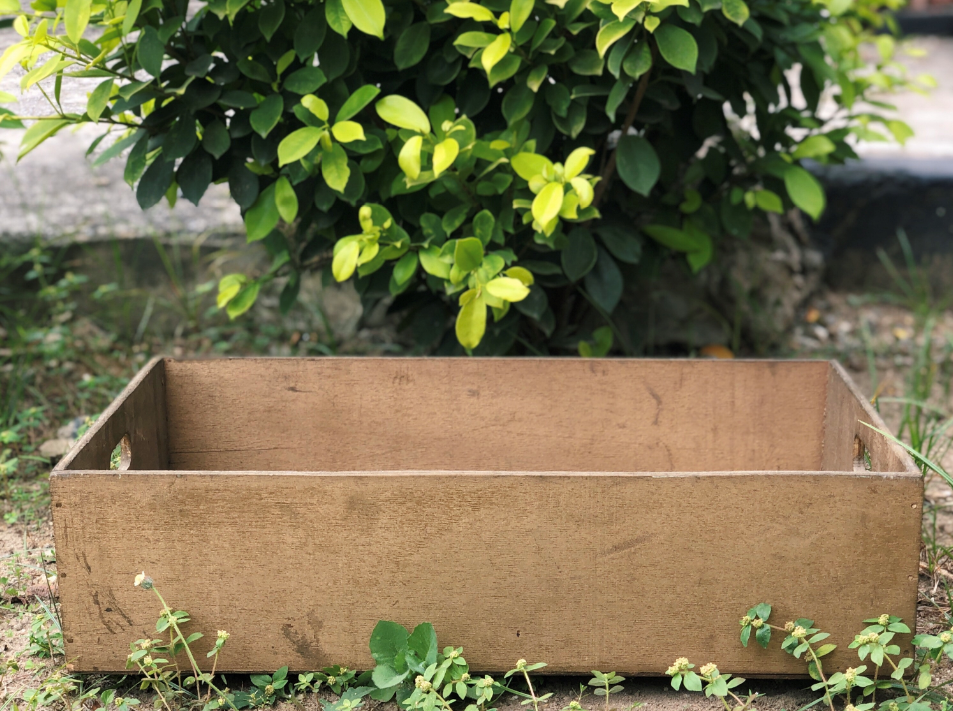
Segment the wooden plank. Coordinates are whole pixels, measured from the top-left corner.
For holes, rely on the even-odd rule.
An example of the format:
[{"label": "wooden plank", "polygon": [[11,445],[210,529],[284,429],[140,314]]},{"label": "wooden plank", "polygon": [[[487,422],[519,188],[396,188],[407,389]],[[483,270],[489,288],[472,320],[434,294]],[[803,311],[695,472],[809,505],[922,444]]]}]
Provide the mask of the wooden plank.
[{"label": "wooden plank", "polygon": [[906,472],[919,475],[919,471],[909,456],[899,447],[863,423],[868,423],[883,431],[890,431],[882,419],[839,364],[832,361],[827,384],[827,400],[825,408],[821,470],[842,471],[854,468],[854,438],[859,439],[869,452],[872,470],[879,472]]},{"label": "wooden plank", "polygon": [[[699,663],[715,660],[724,671],[767,675],[803,673],[803,665],[782,652],[740,647],[737,620],[751,603],[772,602],[778,623],[799,615],[810,616],[842,646],[831,658],[831,670],[857,662],[847,645],[865,618],[888,612],[914,621],[922,493],[920,476],[809,472],[658,474],[561,474],[449,472],[335,473],[57,472],[51,482],[67,658],[81,671],[122,671],[130,640],[153,635],[158,606],[153,595],[133,587],[133,577],[143,569],[153,576],[169,603],[193,614],[190,630],[231,632],[219,668],[234,671],[267,671],[286,665],[308,671],[336,662],[357,669],[373,665],[366,644],[377,619],[435,623],[442,644],[462,645],[473,668],[493,672],[509,669],[519,657],[548,661],[550,673],[611,669],[623,673],[661,673],[677,655]],[[616,414],[621,405],[610,397],[607,407]]]},{"label": "wooden plank", "polygon": [[151,470],[168,468],[168,436],[166,406],[165,360],[153,357],[143,368],[89,430],[57,465],[55,470],[109,470],[112,452],[123,437],[128,436],[131,453],[129,470]]},{"label": "wooden plank", "polygon": [[668,471],[821,469],[821,441],[829,366],[826,362],[533,359],[294,358],[167,362],[170,468],[182,470],[382,470],[386,469]]}]

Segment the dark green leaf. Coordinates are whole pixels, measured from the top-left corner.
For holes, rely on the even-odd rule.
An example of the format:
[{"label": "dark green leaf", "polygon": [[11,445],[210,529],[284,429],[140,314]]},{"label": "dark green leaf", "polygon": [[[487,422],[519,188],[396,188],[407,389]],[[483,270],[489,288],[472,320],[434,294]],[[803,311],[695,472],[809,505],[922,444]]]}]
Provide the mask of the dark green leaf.
[{"label": "dark green leaf", "polygon": [[576,227],[567,236],[568,243],[566,248],[562,250],[561,257],[563,271],[570,280],[574,282],[582,278],[595,266],[598,256],[596,244],[590,232],[586,228]]},{"label": "dark green leaf", "polygon": [[651,144],[644,138],[640,136],[627,135],[620,138],[616,151],[617,170],[624,183],[635,192],[646,197],[650,194],[660,175],[661,167],[657,154]]}]

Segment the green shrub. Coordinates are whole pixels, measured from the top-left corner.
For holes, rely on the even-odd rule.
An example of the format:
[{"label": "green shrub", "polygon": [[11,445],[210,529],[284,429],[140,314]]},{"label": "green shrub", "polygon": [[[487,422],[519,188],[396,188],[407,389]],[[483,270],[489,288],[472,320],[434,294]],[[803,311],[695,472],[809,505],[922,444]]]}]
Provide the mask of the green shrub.
[{"label": "green shrub", "polygon": [[[879,115],[871,93],[908,83],[893,57],[895,46],[887,13],[898,0],[463,0],[210,0],[190,9],[187,0],[35,0],[13,23],[23,38],[0,58],[0,77],[20,63],[23,89],[53,77],[46,94],[54,113],[28,127],[20,156],[67,126],[94,122],[109,128],[95,143],[99,163],[127,152],[125,175],[143,209],[179,195],[197,204],[211,183],[226,182],[243,211],[249,242],[262,241],[274,262],[260,276],[230,275],[219,286],[219,304],[235,317],[251,307],[264,283],[281,280],[281,309],[294,305],[303,272],[319,270],[340,281],[353,278],[366,308],[387,297],[422,351],[491,353],[588,351],[630,350],[631,308],[643,279],[663,260],[676,259],[694,273],[706,267],[727,240],[745,239],[759,213],[799,208],[816,219],[824,208],[824,190],[799,163],[806,158],[835,163],[854,157],[850,140],[909,136],[907,125]],[[76,77],[99,78],[82,115],[61,108],[60,87]],[[880,52],[876,64],[865,64],[859,48],[870,41]],[[0,0],[0,12],[18,13],[18,0]],[[593,333],[596,327],[609,327],[616,339]],[[0,125],[15,126],[18,118],[7,112]]]}]

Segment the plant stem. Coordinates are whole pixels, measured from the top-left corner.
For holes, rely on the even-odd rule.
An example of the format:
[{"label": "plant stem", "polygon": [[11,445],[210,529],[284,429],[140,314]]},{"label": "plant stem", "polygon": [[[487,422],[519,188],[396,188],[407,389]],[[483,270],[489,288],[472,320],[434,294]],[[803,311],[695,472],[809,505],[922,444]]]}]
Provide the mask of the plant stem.
[{"label": "plant stem", "polygon": [[833,700],[830,694],[828,682],[823,672],[821,663],[810,644],[807,641],[808,649],[815,664],[819,675],[825,686],[825,696],[830,706],[831,711],[835,711]]},{"label": "plant stem", "polygon": [[[899,680],[906,696],[908,703],[912,703],[913,701],[908,689],[905,683],[901,673]],[[895,672],[899,669],[890,657],[889,655],[885,654],[884,657],[890,664],[893,668]]]},{"label": "plant stem", "polygon": [[523,673],[525,679],[533,702],[534,711],[539,711],[538,705],[538,701],[536,695],[528,673],[524,669],[522,673]]},{"label": "plant stem", "polygon": [[[627,135],[634,121],[648,87],[651,70],[647,70],[643,75],[639,83],[625,119],[621,128],[620,139]],[[592,205],[598,207],[611,179],[615,172],[618,147],[612,153],[603,172],[600,182],[597,184]]]}]

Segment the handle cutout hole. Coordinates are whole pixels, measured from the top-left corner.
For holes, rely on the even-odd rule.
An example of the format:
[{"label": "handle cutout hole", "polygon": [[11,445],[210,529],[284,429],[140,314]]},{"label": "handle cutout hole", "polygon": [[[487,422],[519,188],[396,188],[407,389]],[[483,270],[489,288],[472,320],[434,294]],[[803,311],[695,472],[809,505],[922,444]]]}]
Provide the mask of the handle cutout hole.
[{"label": "handle cutout hole", "polygon": [[859,436],[855,436],[853,448],[853,471],[872,471],[870,453]]},{"label": "handle cutout hole", "polygon": [[110,470],[115,470],[124,471],[130,469],[132,462],[132,456],[131,443],[128,434],[125,434],[116,445],[110,456]]}]

